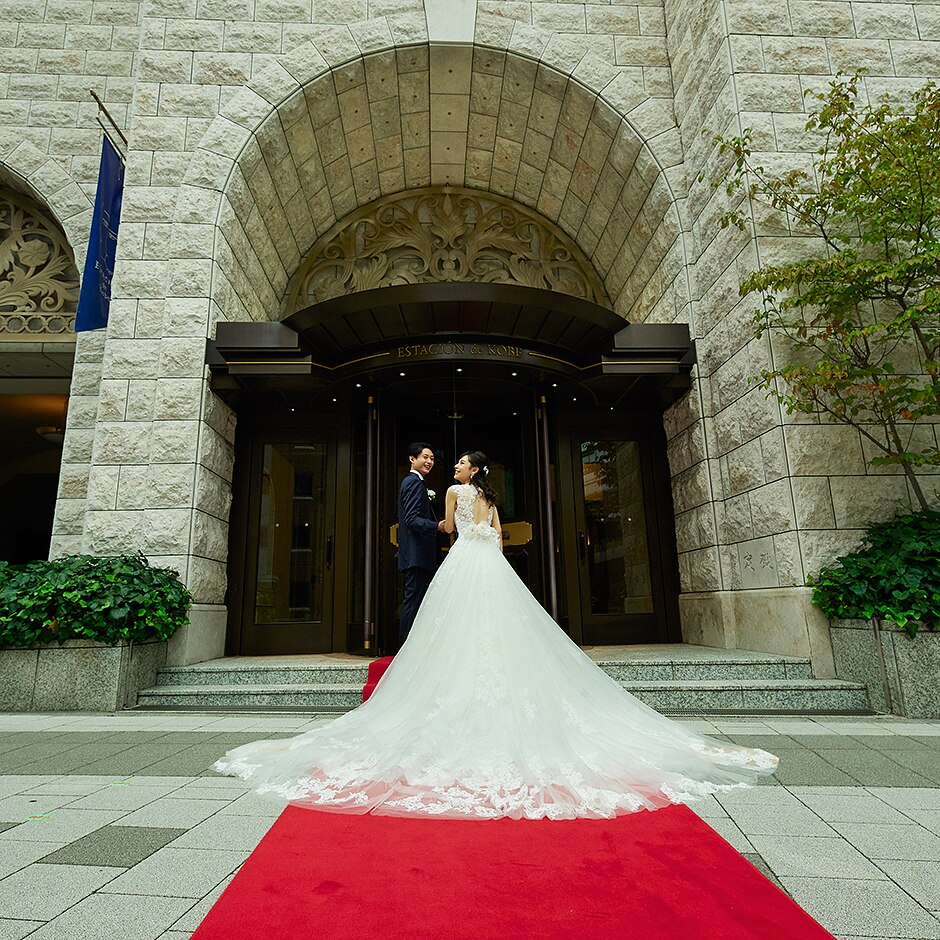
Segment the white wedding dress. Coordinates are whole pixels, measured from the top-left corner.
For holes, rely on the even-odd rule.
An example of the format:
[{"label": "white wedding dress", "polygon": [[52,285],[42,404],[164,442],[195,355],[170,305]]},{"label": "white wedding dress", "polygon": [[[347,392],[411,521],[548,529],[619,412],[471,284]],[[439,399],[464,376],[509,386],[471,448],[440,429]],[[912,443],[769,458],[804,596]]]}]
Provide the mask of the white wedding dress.
[{"label": "white wedding dress", "polygon": [[475,486],[458,485],[455,519],[459,537],[433,579],[408,639],[367,702],[354,710],[292,739],[258,742],[233,749],[213,766],[220,773],[244,778],[256,790],[305,806],[328,811],[462,818],[599,818],[691,801],[722,790],[750,785],[776,768],[777,758],[766,752],[712,741],[658,714],[620,687],[571,641],[530,594],[501,553],[498,534],[488,521],[473,523]]}]

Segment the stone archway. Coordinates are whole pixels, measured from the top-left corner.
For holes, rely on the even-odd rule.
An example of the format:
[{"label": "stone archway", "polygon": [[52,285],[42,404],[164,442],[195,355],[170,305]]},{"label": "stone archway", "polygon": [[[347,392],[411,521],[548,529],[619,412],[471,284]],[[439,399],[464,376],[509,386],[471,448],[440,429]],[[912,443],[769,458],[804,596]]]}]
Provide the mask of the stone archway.
[{"label": "stone archway", "polygon": [[[489,191],[535,209],[566,232],[593,259],[616,312],[633,321],[688,322],[691,316],[681,215],[685,185],[678,132],[669,100],[649,97],[634,79],[591,55],[573,51],[562,38],[495,17],[480,16],[468,45],[401,44],[376,42],[356,44],[348,30],[337,28],[336,44],[305,45],[266,70],[223,109],[196,151],[181,194],[174,243],[179,249],[172,259],[168,296],[193,296],[175,288],[196,276],[212,295],[212,320],[269,320],[277,315],[288,280],[316,240],[341,218],[379,197],[407,189],[444,183]],[[211,218],[216,222],[212,258],[194,259],[188,229]],[[381,17],[370,33],[382,36]]]}]

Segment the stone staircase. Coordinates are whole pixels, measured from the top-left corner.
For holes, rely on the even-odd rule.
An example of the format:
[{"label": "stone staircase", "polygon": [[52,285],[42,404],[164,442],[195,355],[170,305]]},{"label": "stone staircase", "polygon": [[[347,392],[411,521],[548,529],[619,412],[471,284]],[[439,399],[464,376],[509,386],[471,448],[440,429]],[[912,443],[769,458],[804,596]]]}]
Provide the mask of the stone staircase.
[{"label": "stone staircase", "polygon": [[[666,714],[872,714],[866,686],[842,680],[814,678],[809,660],[736,650],[722,650],[679,643],[621,647],[600,647],[585,651],[614,679],[647,704]],[[189,666],[161,669],[156,686],[139,692],[138,709],[201,711],[252,711],[338,714],[358,706],[369,660],[340,654],[300,656],[229,657]]]}]

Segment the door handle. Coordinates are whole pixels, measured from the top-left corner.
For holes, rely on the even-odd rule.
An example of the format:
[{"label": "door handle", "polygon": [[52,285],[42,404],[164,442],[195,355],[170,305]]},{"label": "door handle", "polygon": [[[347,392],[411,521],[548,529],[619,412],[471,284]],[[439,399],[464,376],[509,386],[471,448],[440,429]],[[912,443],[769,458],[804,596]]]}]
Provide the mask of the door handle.
[{"label": "door handle", "polygon": [[331,569],[333,562],[333,537],[329,536],[327,539],[325,564],[327,569]]},{"label": "door handle", "polygon": [[579,558],[582,563],[586,560],[586,541],[584,531],[578,531],[578,548]]}]

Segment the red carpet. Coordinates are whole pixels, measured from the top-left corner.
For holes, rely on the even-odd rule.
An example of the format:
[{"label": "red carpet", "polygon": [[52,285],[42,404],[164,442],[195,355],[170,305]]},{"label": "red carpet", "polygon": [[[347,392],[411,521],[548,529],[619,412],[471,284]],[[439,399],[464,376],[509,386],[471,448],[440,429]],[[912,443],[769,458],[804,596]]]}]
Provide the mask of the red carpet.
[{"label": "red carpet", "polygon": [[389,656],[377,659],[370,662],[368,669],[367,682],[362,691],[362,702],[366,701],[371,695],[379,681],[393,661],[393,657]]},{"label": "red carpet", "polygon": [[478,821],[423,820],[325,813],[292,807],[286,809],[194,934],[194,940],[283,940],[338,937],[347,940],[490,940],[556,940],[560,938],[655,940],[829,940],[833,938],[686,807],[676,806],[650,813],[642,812],[607,821]]}]

